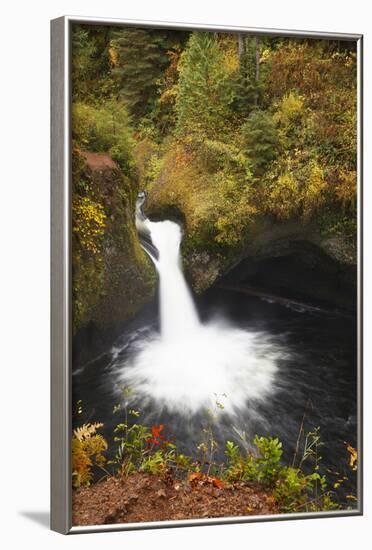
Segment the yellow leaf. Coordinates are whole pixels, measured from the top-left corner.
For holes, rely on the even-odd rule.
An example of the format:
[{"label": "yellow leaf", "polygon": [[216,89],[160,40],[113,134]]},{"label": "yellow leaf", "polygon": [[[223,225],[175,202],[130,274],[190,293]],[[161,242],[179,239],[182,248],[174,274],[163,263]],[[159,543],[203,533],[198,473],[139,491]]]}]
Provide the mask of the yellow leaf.
[{"label": "yellow leaf", "polygon": [[94,423],[92,424],[83,424],[82,426],[75,429],[74,432],[75,437],[80,441],[89,438],[94,434],[96,433],[97,429],[103,427],[103,423]]},{"label": "yellow leaf", "polygon": [[357,470],[357,463],[358,455],[356,449],[354,448],[349,444],[347,444],[347,450],[350,454],[350,458],[349,463],[350,466],[354,471]]}]

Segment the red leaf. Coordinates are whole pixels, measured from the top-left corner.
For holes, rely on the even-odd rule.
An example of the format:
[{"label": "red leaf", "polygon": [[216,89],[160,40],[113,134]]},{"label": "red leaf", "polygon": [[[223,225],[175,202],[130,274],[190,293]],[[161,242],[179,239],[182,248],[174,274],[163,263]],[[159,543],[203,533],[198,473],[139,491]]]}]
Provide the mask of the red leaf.
[{"label": "red leaf", "polygon": [[160,435],[160,432],[162,432],[165,426],[164,424],[161,424],[158,426],[155,425],[151,427],[151,429],[152,435],[154,439],[164,439],[164,436]]}]

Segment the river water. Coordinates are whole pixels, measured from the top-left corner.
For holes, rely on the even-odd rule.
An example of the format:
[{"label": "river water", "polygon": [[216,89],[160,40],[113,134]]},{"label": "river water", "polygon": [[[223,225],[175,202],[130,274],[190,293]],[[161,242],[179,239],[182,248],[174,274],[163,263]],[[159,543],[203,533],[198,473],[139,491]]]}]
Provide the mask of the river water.
[{"label": "river water", "polygon": [[[197,445],[203,440],[203,429],[211,422],[207,410],[214,410],[215,418],[213,428],[216,439],[222,444],[215,457],[222,461],[224,457],[222,443],[229,439],[239,442],[244,432],[246,441],[252,441],[254,434],[279,437],[283,444],[285,462],[292,463],[302,422],[305,433],[319,427],[322,440],[320,470],[333,481],[345,475],[350,479],[343,484],[341,496],[355,490],[355,475],[348,466],[347,443],[356,446],[356,396],[357,392],[356,347],[356,323],[353,317],[313,307],[300,306],[273,299],[215,286],[194,301],[183,278],[178,251],[181,236],[178,227],[171,222],[160,222],[151,226],[153,240],[161,255],[153,259],[160,276],[160,297],[127,323],[116,343],[87,365],[74,365],[73,382],[73,421],[75,425],[96,421],[104,422],[104,434],[112,442],[114,426],[121,421],[120,415],[112,413],[114,406],[124,401],[123,387],[132,387],[130,406],[140,411],[140,418],[134,420],[148,425],[165,424],[164,435],[175,440],[181,450],[197,457]],[[301,455],[303,440],[300,440],[297,462]],[[216,402],[222,403],[223,408],[216,407]],[[77,413],[81,401],[82,412]]]}]

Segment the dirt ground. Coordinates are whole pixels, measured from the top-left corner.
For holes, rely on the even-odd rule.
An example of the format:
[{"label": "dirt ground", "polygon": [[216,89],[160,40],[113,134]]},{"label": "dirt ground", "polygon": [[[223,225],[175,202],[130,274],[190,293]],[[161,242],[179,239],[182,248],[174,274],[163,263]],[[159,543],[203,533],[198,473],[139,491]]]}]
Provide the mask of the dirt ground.
[{"label": "dirt ground", "polygon": [[274,514],[278,511],[274,498],[251,484],[244,483],[224,484],[218,481],[214,482],[212,478],[208,479],[178,480],[140,473],[136,473],[126,477],[120,478],[116,477],[110,478],[88,487],[81,488],[73,492],[73,501],[72,505],[74,526],[173,520],[213,518],[237,516]]},{"label": "dirt ground", "polygon": [[101,171],[108,169],[118,169],[118,166],[108,153],[99,153],[84,151],[80,153],[84,157],[87,164],[92,170]]}]

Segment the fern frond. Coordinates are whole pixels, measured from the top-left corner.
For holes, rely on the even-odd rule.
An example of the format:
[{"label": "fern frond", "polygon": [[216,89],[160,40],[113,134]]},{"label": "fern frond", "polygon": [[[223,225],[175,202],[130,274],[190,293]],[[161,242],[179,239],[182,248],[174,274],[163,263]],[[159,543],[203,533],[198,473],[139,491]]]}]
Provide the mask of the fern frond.
[{"label": "fern frond", "polygon": [[97,423],[92,423],[84,424],[74,430],[74,436],[80,441],[82,441],[89,438],[96,433],[96,432],[99,428],[103,427],[103,423]]},{"label": "fern frond", "polygon": [[83,485],[89,485],[93,479],[92,468],[94,465],[101,466],[107,461],[103,453],[107,450],[108,446],[107,442],[101,434],[97,434],[96,431],[103,426],[103,423],[88,423],[76,428],[73,433],[72,442],[72,482],[74,487],[77,488]]}]

